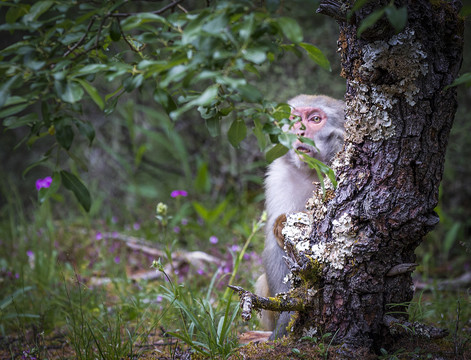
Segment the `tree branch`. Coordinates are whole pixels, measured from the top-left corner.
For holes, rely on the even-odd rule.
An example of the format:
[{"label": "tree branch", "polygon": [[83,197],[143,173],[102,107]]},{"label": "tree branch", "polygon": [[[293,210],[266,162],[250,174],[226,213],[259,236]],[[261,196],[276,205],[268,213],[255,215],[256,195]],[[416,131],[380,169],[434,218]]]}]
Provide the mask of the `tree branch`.
[{"label": "tree branch", "polygon": [[[171,3],[158,10],[149,13],[151,13],[157,15],[159,15],[170,9],[175,7],[179,5],[183,0],[176,0]],[[142,13],[143,12],[138,12],[134,13],[113,13],[109,14],[109,17],[114,17],[123,18]]]},{"label": "tree branch", "polygon": [[316,12],[325,15],[329,16],[340,22],[347,22],[347,13],[346,6],[338,1],[334,0],[324,0],[320,2],[319,7]]},{"label": "tree branch", "polygon": [[70,48],[64,53],[63,57],[65,57],[72,53],[74,51],[82,44],[90,30],[92,26],[95,21],[95,18],[92,18],[89,23],[85,32],[78,42]]},{"label": "tree branch", "polygon": [[238,292],[240,301],[240,306],[242,310],[241,317],[246,321],[250,320],[251,318],[252,311],[261,309],[279,312],[286,311],[300,311],[304,310],[304,305],[300,299],[292,298],[285,294],[279,294],[275,297],[262,297],[254,294],[238,286],[229,285],[228,287]]},{"label": "tree branch", "polygon": [[411,323],[407,321],[397,319],[389,315],[384,315],[383,320],[384,324],[388,327],[391,334],[396,334],[411,335],[424,338],[431,339],[440,339],[446,337],[449,333],[448,329],[441,329],[430,325],[426,325],[418,322]]}]

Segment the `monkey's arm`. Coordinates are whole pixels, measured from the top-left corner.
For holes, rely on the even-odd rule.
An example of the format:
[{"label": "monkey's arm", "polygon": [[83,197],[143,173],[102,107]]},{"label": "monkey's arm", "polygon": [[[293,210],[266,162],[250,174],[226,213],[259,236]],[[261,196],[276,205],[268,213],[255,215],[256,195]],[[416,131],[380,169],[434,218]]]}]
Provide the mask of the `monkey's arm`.
[{"label": "monkey's arm", "polygon": [[243,287],[229,285],[230,288],[238,292],[240,301],[240,306],[242,310],[242,318],[246,321],[250,320],[252,311],[261,309],[279,312],[286,311],[300,311],[304,310],[304,305],[300,297],[294,298],[285,293],[281,294],[278,294],[274,297],[264,297],[256,295],[242,288]]}]

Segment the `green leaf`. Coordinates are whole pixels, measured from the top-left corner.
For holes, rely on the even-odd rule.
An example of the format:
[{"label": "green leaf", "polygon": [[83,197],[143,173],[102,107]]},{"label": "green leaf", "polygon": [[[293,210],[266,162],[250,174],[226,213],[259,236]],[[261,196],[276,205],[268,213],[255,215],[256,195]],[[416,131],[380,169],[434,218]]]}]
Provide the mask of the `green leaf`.
[{"label": "green leaf", "polygon": [[8,129],[14,129],[22,126],[29,125],[35,123],[39,120],[38,114],[36,113],[29,113],[24,116],[20,117],[10,117],[6,118],[3,122],[3,126],[5,126],[7,130]]},{"label": "green leaf", "polygon": [[262,152],[265,148],[267,144],[267,139],[265,134],[263,131],[263,126],[259,118],[255,118],[253,119],[254,125],[253,132],[257,139],[258,145]]},{"label": "green leaf", "polygon": [[5,16],[5,19],[8,24],[12,24],[16,22],[20,17],[28,13],[30,6],[29,4],[18,4],[17,6],[13,6],[9,8]]},{"label": "green leaf", "polygon": [[351,9],[351,12],[349,13],[349,17],[356,11],[363,7],[368,2],[372,0],[356,0]]},{"label": "green leaf", "polygon": [[177,109],[177,105],[173,99],[167,91],[161,88],[157,87],[154,92],[154,100],[162,106],[168,114],[173,111]]},{"label": "green leaf", "polygon": [[295,43],[300,43],[303,39],[303,34],[302,29],[298,23],[297,22],[297,21],[292,18],[286,17],[281,17],[276,19],[276,21],[280,27],[284,35],[291,41]]},{"label": "green leaf", "polygon": [[55,83],[55,88],[56,92],[60,99],[66,102],[70,103],[74,103],[82,99],[84,93],[83,89],[77,82],[71,81],[64,82],[56,80]]},{"label": "green leaf", "polygon": [[27,104],[20,104],[8,107],[0,111],[0,118],[5,118],[18,113],[25,109],[25,108],[29,106],[29,104],[25,103]]},{"label": "green leaf", "polygon": [[74,80],[78,82],[85,90],[92,99],[96,104],[103,112],[105,105],[105,104],[103,100],[99,94],[96,88],[86,81],[82,79],[75,78]]},{"label": "green leaf", "polygon": [[128,32],[133,29],[138,27],[145,23],[154,22],[161,23],[165,25],[170,25],[166,19],[160,16],[155,14],[142,12],[128,17],[121,22],[121,27],[124,32]]},{"label": "green leaf", "polygon": [[404,29],[406,25],[407,21],[408,14],[407,9],[405,6],[398,9],[393,5],[389,5],[391,6],[386,7],[385,12],[388,19],[395,29],[396,33],[398,33]]},{"label": "green leaf", "polygon": [[[3,80],[3,84],[0,85],[0,109],[4,104],[8,104],[8,100],[10,95],[10,88],[14,83],[16,80],[20,78],[20,75],[16,75],[14,76],[9,78],[7,81]],[[4,117],[5,115],[1,116],[0,117]]]},{"label": "green leaf", "polygon": [[113,41],[119,41],[121,38],[121,33],[120,28],[119,21],[120,20],[116,19],[112,22],[110,29],[110,37],[112,40]]},{"label": "green leaf", "polygon": [[74,137],[74,133],[72,127],[69,125],[68,120],[64,119],[60,119],[55,125],[56,134],[55,135],[58,142],[61,146],[67,150],[69,150],[72,144]]},{"label": "green leaf", "polygon": [[357,31],[357,37],[360,37],[363,32],[368,28],[372,26],[383,16],[385,12],[385,8],[383,8],[376,11],[375,11],[366,17],[361,23]]},{"label": "green leaf", "polygon": [[60,173],[62,182],[67,189],[73,192],[75,196],[86,212],[89,212],[91,205],[91,198],[90,194],[88,190],[78,177],[68,171],[62,170]]},{"label": "green leaf", "polygon": [[320,49],[315,46],[311,44],[305,43],[300,43],[299,46],[301,46],[307,52],[309,57],[320,66],[326,70],[331,72],[331,66],[329,61],[327,58]]},{"label": "green leaf", "polygon": [[238,147],[240,142],[246,137],[247,132],[247,128],[245,122],[241,119],[235,119],[232,123],[227,133],[229,141],[233,147],[237,148]]},{"label": "green leaf", "polygon": [[40,15],[41,15],[45,12],[53,5],[53,1],[35,1],[35,2],[31,7],[28,13],[23,17],[23,21],[26,25],[27,24],[38,19]]},{"label": "green leaf", "polygon": [[198,167],[197,175],[196,175],[194,183],[195,189],[198,193],[207,193],[210,191],[211,185],[210,175],[208,169],[208,163],[206,162],[202,162]]},{"label": "green leaf", "polygon": [[93,127],[90,123],[84,121],[78,120],[75,123],[79,131],[82,135],[86,136],[89,141],[89,145],[91,145],[95,137],[95,131]]},{"label": "green leaf", "polygon": [[252,102],[258,102],[262,100],[263,96],[261,92],[254,86],[250,84],[245,84],[241,85],[238,85],[236,89],[240,94],[245,101]]},{"label": "green leaf", "polygon": [[454,80],[452,84],[445,87],[444,90],[445,90],[451,87],[457,86],[463,84],[467,84],[465,85],[470,86],[471,84],[471,72],[467,72],[469,73],[462,74],[461,76]]},{"label": "green leaf", "polygon": [[190,109],[195,106],[207,107],[217,98],[218,94],[219,85],[216,84],[209,87],[199,96],[188,102],[183,106],[170,113],[169,115],[174,121],[182,114]]},{"label": "green leaf", "polygon": [[293,133],[287,132],[282,132],[278,137],[279,143],[289,149],[292,148],[292,144],[297,140],[297,135]]},{"label": "green leaf", "polygon": [[90,64],[85,66],[78,71],[78,74],[86,74],[86,75],[98,72],[104,70],[108,68],[107,65],[103,64]]},{"label": "green leaf", "polygon": [[221,131],[220,120],[222,119],[218,116],[213,116],[215,117],[207,118],[206,121],[206,126],[209,133],[211,137],[215,137],[220,135]]},{"label": "green leaf", "polygon": [[267,57],[266,52],[264,49],[258,48],[253,48],[243,51],[243,55],[244,59],[259,65],[266,61]]},{"label": "green leaf", "polygon": [[268,163],[269,163],[273,162],[276,159],[286,154],[289,150],[288,148],[280,144],[276,144],[274,147],[269,150],[266,154],[266,159]]}]

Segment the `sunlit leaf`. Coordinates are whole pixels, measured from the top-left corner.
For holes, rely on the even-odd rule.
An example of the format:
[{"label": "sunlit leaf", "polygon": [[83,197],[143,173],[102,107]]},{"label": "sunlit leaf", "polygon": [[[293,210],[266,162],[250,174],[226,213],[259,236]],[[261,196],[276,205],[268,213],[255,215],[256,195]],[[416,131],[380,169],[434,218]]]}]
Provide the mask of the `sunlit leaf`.
[{"label": "sunlit leaf", "polygon": [[315,62],[319,65],[326,70],[331,71],[331,66],[329,61],[327,58],[320,49],[315,46],[311,44],[305,43],[300,43],[299,46],[300,46],[307,51],[309,57]]},{"label": "sunlit leaf", "polygon": [[281,17],[277,19],[276,20],[276,21],[279,25],[284,35],[291,41],[295,43],[300,43],[303,39],[303,34],[302,29],[298,23],[297,22],[297,21],[292,18],[286,17]]}]

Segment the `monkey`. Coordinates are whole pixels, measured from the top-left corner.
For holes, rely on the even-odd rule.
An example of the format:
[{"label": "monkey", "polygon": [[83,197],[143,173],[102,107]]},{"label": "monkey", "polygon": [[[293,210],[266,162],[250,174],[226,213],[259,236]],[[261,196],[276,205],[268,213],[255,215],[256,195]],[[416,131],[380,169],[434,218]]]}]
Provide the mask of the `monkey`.
[{"label": "monkey", "polygon": [[[265,297],[288,291],[290,286],[282,281],[290,271],[284,260],[284,240],[281,234],[282,223],[287,220],[284,214],[305,211],[306,202],[312,195],[314,187],[313,182],[318,181],[316,171],[310,168],[295,151],[296,150],[309,156],[314,157],[326,164],[330,163],[333,157],[342,148],[344,133],[344,102],[324,95],[298,95],[287,102],[291,107],[291,121],[298,117],[301,119],[290,128],[286,125],[283,130],[292,132],[299,136],[314,140],[315,147],[297,140],[286,154],[272,162],[268,168],[265,180],[265,198],[267,217],[265,236],[265,246],[262,256],[265,273],[258,278],[255,285],[255,293]],[[287,334],[287,326],[291,318],[292,313],[288,312],[277,313],[263,310],[261,314],[260,324],[268,330],[274,330],[269,340],[274,340]]]}]

